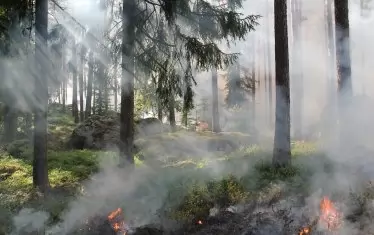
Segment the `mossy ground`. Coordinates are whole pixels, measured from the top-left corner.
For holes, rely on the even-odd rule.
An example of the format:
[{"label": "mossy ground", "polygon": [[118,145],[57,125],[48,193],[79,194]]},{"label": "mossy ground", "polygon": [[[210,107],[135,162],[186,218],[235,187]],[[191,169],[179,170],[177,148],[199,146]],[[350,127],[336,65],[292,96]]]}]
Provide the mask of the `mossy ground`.
[{"label": "mossy ground", "polygon": [[[162,193],[166,196],[161,209],[163,214],[175,219],[186,222],[192,221],[206,217],[213,206],[226,206],[245,202],[267,191],[270,185],[275,182],[284,182],[287,193],[300,192],[308,193],[309,188],[308,181],[314,173],[313,168],[305,164],[311,159],[321,159],[321,168],[331,164],[323,155],[317,152],[315,144],[303,142],[292,143],[293,167],[274,169],[270,164],[271,154],[267,151],[258,146],[243,146],[234,152],[211,155],[185,156],[181,159],[165,157],[163,161],[157,161],[156,165],[152,159],[143,159],[140,151],[136,159],[136,164],[139,168],[150,167],[155,171],[148,180],[144,180],[137,193],[141,195],[147,195],[158,188],[168,191]],[[61,143],[66,141],[74,126],[70,117],[66,115],[50,119],[50,133],[56,137],[53,147],[48,154],[49,179],[53,194],[46,198],[42,198],[32,189],[32,173],[31,148],[26,141],[17,141],[8,146],[6,151],[0,152],[0,234],[5,234],[10,228],[12,215],[16,214],[23,207],[42,209],[51,215],[50,223],[57,222],[66,206],[80,194],[82,183],[99,170],[101,162],[116,162],[118,156],[112,152],[102,152],[85,150],[77,151],[63,151]],[[147,139],[137,140],[156,146],[171,139],[178,138],[186,133],[172,133],[157,136]],[[371,188],[363,193],[352,194],[362,210],[356,213],[360,214],[370,198],[374,198]],[[244,139],[248,137],[237,132],[224,135],[226,139],[235,136]],[[197,133],[202,138],[220,138],[215,135],[207,133]],[[157,186],[162,183],[162,187]]]},{"label": "mossy ground", "polygon": [[[256,179],[249,175],[241,174],[241,176],[229,175],[223,178],[217,175],[207,174],[207,168],[219,165],[226,168],[222,171],[229,172],[246,162],[261,158],[262,152],[257,147],[250,147],[241,149],[231,154],[217,158],[191,157],[191,159],[178,162],[174,161],[163,166],[158,164],[159,172],[158,181],[168,181],[170,193],[164,207],[176,208],[166,212],[174,218],[184,220],[189,220],[206,215],[213,204],[225,205],[237,203],[249,198],[254,188],[253,186],[265,185],[274,179],[284,179],[297,175],[297,169],[288,169],[274,172],[264,163],[257,164],[255,167],[259,174],[255,173]],[[40,198],[32,188],[32,163],[30,153],[27,149],[16,156],[3,152],[0,159],[0,209],[2,216],[0,217],[1,231],[5,232],[9,228],[11,215],[16,213],[22,207],[41,208],[51,214],[51,219],[57,221],[61,213],[67,205],[79,192],[83,182],[99,170],[99,163],[104,161],[116,161],[116,153],[83,150],[77,151],[49,151],[48,156],[49,178],[53,194],[46,199]],[[147,161],[136,160],[137,166],[148,165]],[[248,185],[247,181],[253,182]]]}]

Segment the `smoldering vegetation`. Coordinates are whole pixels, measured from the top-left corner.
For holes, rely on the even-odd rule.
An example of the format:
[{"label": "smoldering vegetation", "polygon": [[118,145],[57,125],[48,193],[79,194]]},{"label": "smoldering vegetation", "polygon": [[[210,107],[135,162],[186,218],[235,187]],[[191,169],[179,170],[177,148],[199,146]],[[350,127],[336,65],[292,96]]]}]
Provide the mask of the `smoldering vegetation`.
[{"label": "smoldering vegetation", "polygon": [[[273,143],[275,90],[274,77],[274,63],[266,62],[274,57],[273,2],[258,3],[246,1],[242,10],[245,15],[256,14],[262,15],[256,30],[250,33],[244,42],[238,42],[225,50],[241,53],[238,60],[239,70],[234,66],[219,72],[219,117],[222,133],[196,132],[180,125],[177,132],[170,132],[171,127],[166,118],[146,127],[137,126],[135,146],[137,171],[128,172],[117,169],[119,132],[118,107],[112,114],[92,116],[77,126],[72,121],[69,104],[73,102],[71,98],[65,99],[67,112],[49,112],[50,127],[49,140],[56,148],[50,156],[52,183],[56,186],[45,199],[33,191],[30,185],[30,141],[24,141],[27,132],[21,128],[22,141],[14,142],[4,148],[4,156],[0,160],[1,199],[6,202],[0,218],[1,234],[49,234],[53,235],[82,234],[120,234],[107,218],[110,212],[122,207],[123,221],[129,234],[300,234],[372,234],[374,190],[372,183],[374,172],[372,165],[373,149],[371,142],[373,134],[372,95],[371,69],[369,63],[372,48],[369,43],[373,37],[368,29],[372,26],[372,15],[363,18],[357,3],[351,2],[351,57],[354,98],[339,111],[347,120],[342,139],[335,116],[337,112],[337,84],[327,75],[336,66],[327,62],[332,58],[326,43],[330,38],[321,32],[325,29],[326,15],[322,15],[325,3],[303,0],[302,34],[300,38],[294,38],[291,29],[289,33],[294,48],[303,50],[303,54],[291,53],[291,109],[296,112],[290,119],[296,141],[292,143],[293,165],[278,170],[271,167],[271,148]],[[37,75],[32,55],[22,47],[17,58],[1,58],[0,67],[7,82],[1,88],[21,112],[28,112],[29,104],[39,104],[32,97],[33,84],[27,78]],[[93,4],[78,1],[68,4],[66,10],[73,18],[55,12],[55,17],[75,39],[88,47],[92,45],[92,40],[80,38],[74,18],[94,34],[97,41],[105,40],[99,36],[104,25],[105,14]],[[196,72],[195,107],[187,117],[193,129],[200,122],[212,126],[212,104],[211,73]],[[118,62],[111,61],[105,53],[94,54],[99,65],[118,81]],[[67,75],[55,68],[49,71],[51,90],[55,90]],[[245,85],[232,93],[228,101],[227,86],[230,74]],[[144,88],[137,103],[156,102],[156,97]],[[322,216],[331,212],[339,225],[333,232],[326,228],[329,222]],[[74,60],[72,48],[61,50],[69,62]],[[293,86],[299,79],[302,70],[302,100],[299,96],[301,87]],[[73,92],[67,83],[63,96],[71,97]],[[334,207],[320,207],[325,196]],[[60,63],[58,55],[47,55],[52,62]],[[295,136],[296,127],[301,129],[301,138]],[[99,90],[105,86],[98,86],[96,96],[103,97]],[[62,138],[60,134],[65,127],[68,134]],[[295,104],[302,106],[300,117]],[[88,75],[90,64],[82,69]],[[9,188],[20,193],[10,194]],[[139,114],[146,119],[144,109]],[[303,120],[298,127],[297,118]],[[119,99],[117,92],[112,98]],[[301,233],[306,227],[309,232]]]}]

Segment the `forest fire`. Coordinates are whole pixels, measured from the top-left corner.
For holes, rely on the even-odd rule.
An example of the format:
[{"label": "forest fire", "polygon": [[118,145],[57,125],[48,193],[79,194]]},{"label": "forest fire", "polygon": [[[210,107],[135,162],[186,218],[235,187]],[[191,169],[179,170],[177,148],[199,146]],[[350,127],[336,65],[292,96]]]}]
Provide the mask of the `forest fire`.
[{"label": "forest fire", "polygon": [[108,217],[107,215],[108,220],[111,225],[113,230],[119,235],[127,235],[127,230],[125,221],[122,214],[122,210],[121,208],[117,208],[117,209],[109,213]]},{"label": "forest fire", "polygon": [[316,219],[309,225],[300,229],[298,233],[298,235],[308,235],[312,234],[312,231],[316,226],[319,221],[324,227],[327,231],[334,232],[338,230],[341,224],[341,215],[337,209],[335,208],[334,203],[326,196],[322,198],[320,202],[320,206],[319,217]]},{"label": "forest fire", "polygon": [[320,221],[326,226],[329,231],[335,231],[340,227],[341,223],[341,214],[338,212],[333,203],[328,197],[323,197],[323,198],[320,203]]}]

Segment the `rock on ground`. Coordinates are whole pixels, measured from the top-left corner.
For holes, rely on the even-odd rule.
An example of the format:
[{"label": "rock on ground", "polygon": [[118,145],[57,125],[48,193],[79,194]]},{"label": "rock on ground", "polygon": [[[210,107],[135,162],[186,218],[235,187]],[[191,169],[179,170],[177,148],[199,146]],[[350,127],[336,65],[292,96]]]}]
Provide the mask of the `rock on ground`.
[{"label": "rock on ground", "polygon": [[[111,115],[102,116],[94,115],[92,116],[76,127],[71,135],[68,145],[69,148],[78,149],[110,149],[115,148],[119,145],[120,125],[119,114]],[[145,136],[155,134],[162,133],[164,129],[162,123],[156,118],[144,118],[146,119],[141,119],[135,122],[135,132],[137,136]]]}]

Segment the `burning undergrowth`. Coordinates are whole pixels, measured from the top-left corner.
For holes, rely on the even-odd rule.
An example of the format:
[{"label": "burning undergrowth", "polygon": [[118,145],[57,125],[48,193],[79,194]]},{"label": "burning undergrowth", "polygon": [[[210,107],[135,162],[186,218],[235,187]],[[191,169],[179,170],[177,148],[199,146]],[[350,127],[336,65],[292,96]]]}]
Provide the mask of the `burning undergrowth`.
[{"label": "burning undergrowth", "polygon": [[180,235],[184,234],[201,235],[211,235],[216,234],[229,235],[233,234],[250,235],[334,235],[371,234],[359,228],[359,224],[352,221],[348,216],[356,216],[357,219],[363,218],[358,215],[353,215],[354,212],[347,210],[348,204],[344,201],[333,201],[330,197],[322,195],[320,192],[306,197],[302,194],[295,196],[288,195],[283,186],[273,184],[272,188],[265,191],[260,195],[254,196],[238,204],[222,207],[215,205],[209,209],[209,214],[197,214],[194,218],[186,217],[184,221],[180,220],[175,220],[173,226],[167,226],[161,223],[151,225],[135,226],[133,222],[126,219],[126,211],[119,208],[115,209],[107,214],[106,216],[98,217],[86,224],[86,230],[80,230],[79,234],[138,235]]},{"label": "burning undergrowth", "polygon": [[[65,235],[69,234],[92,235],[98,234],[109,235],[141,235],[216,234],[239,234],[243,235],[266,234],[309,235],[328,234],[351,235],[370,234],[371,222],[374,217],[373,201],[374,197],[374,188],[370,183],[364,188],[358,186],[350,191],[345,188],[337,193],[333,185],[346,179],[340,178],[335,178],[329,173],[324,172],[327,168],[323,166],[316,166],[321,171],[313,172],[299,167],[284,169],[274,169],[262,164],[249,172],[256,173],[243,176],[231,175],[208,180],[207,175],[200,174],[194,169],[185,174],[179,176],[184,179],[194,177],[201,179],[200,183],[193,184],[189,181],[183,181],[179,187],[164,186],[168,179],[170,183],[176,181],[177,173],[164,168],[165,180],[158,173],[147,175],[152,181],[147,185],[144,180],[145,176],[137,176],[132,189],[123,182],[123,177],[113,178],[109,181],[101,181],[97,175],[97,184],[90,185],[92,193],[83,198],[91,197],[90,202],[85,204],[84,200],[76,200],[63,218],[61,225],[71,227],[64,232],[47,229],[49,235]],[[140,185],[144,188],[138,192],[124,195],[122,190],[115,191],[111,188],[127,187],[128,190],[139,189]],[[317,178],[320,184],[320,190],[311,182]],[[325,176],[318,179],[316,174]],[[113,193],[118,195],[113,200]],[[238,164],[234,167],[238,172]],[[107,200],[103,204],[103,196]],[[332,182],[326,182],[329,177]],[[178,167],[177,172],[182,172]]]},{"label": "burning undergrowth", "polygon": [[318,209],[303,204],[304,199],[295,197],[286,199],[275,198],[271,198],[267,201],[261,200],[248,202],[244,204],[233,206],[226,208],[211,208],[209,216],[185,223],[171,229],[166,229],[162,225],[154,226],[143,226],[136,228],[131,228],[131,224],[125,220],[122,209],[118,208],[109,213],[106,219],[102,217],[101,221],[93,221],[95,227],[90,227],[91,232],[86,234],[131,235],[178,235],[183,234],[206,235],[220,234],[264,235],[293,234],[297,235],[340,234],[346,234],[341,232],[343,228],[343,216],[334,203],[325,195],[320,201]]}]

